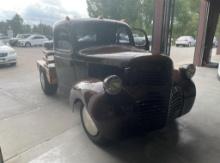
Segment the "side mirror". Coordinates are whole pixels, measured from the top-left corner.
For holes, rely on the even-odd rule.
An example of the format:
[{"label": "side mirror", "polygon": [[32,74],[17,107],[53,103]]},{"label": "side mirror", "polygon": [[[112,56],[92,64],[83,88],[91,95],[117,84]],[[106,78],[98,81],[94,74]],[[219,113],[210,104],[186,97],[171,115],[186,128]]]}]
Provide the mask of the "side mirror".
[{"label": "side mirror", "polygon": [[142,49],[149,50],[149,44],[150,44],[146,33],[143,29],[133,28],[132,31],[133,35],[134,43],[136,47]]}]

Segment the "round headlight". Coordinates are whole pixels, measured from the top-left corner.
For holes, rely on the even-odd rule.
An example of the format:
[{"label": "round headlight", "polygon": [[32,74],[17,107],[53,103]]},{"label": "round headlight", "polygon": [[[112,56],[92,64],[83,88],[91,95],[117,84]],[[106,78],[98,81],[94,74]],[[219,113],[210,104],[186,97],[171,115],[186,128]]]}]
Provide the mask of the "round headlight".
[{"label": "round headlight", "polygon": [[122,81],[118,76],[114,75],[113,75],[111,76],[110,76],[106,78],[105,77],[104,84],[104,89],[106,92],[107,93],[111,95],[116,95],[120,93],[122,89]]},{"label": "round headlight", "polygon": [[195,75],[196,69],[196,67],[192,64],[188,64],[190,65],[184,65],[179,69],[183,72],[184,76],[188,79],[190,79]]}]

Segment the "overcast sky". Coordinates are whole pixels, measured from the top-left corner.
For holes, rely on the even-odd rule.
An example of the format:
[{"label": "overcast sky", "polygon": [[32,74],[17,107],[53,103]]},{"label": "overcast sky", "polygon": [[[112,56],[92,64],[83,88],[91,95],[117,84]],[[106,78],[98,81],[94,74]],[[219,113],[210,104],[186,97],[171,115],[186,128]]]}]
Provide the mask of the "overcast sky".
[{"label": "overcast sky", "polygon": [[11,19],[15,13],[17,13],[21,15],[25,21],[26,23],[33,24],[37,24],[41,22],[43,23],[52,24],[58,20],[66,17],[67,15],[73,18],[76,17],[88,17],[86,0],[1,0],[0,7],[0,21],[2,20]]}]

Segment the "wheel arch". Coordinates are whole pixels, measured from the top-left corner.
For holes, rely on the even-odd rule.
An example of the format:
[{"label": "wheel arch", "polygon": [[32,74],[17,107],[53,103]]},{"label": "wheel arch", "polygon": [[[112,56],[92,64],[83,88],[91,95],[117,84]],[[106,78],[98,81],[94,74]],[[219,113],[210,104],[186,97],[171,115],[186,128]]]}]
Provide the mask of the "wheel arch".
[{"label": "wheel arch", "polygon": [[25,42],[25,47],[28,43],[31,47],[32,45],[30,41],[26,41],[28,42]]},{"label": "wheel arch", "polygon": [[88,108],[88,105],[93,97],[98,94],[102,92],[104,92],[103,83],[102,81],[98,80],[86,80],[88,81],[83,81],[78,83],[71,88],[70,93],[69,102],[72,107],[76,102],[81,101],[83,105],[87,106],[86,108]]}]

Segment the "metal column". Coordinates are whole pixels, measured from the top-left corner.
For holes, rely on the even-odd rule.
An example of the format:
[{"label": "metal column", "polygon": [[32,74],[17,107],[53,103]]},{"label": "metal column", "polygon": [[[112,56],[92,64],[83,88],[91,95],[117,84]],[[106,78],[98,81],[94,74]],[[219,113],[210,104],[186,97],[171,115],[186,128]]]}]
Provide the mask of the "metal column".
[{"label": "metal column", "polygon": [[174,12],[175,0],[155,0],[154,3],[154,21],[153,27],[152,54],[155,55],[165,54],[166,55],[170,55],[171,37],[172,35],[173,19]]},{"label": "metal column", "polygon": [[200,13],[200,18],[199,29],[197,39],[196,47],[194,57],[194,64],[198,66],[205,66],[209,64],[211,59],[211,55],[213,44],[213,40],[216,30],[218,21],[219,13],[219,9],[220,3],[217,1],[212,0],[212,1],[205,0],[201,0]]}]

